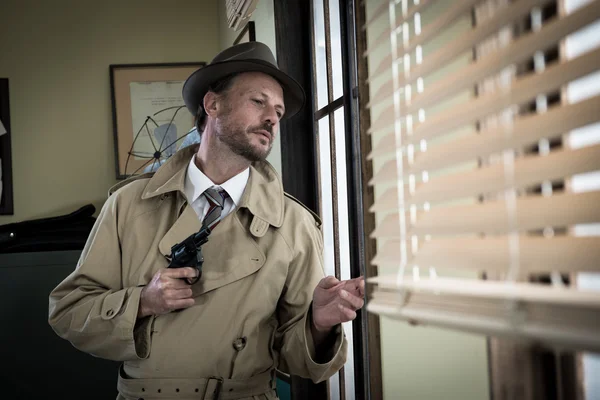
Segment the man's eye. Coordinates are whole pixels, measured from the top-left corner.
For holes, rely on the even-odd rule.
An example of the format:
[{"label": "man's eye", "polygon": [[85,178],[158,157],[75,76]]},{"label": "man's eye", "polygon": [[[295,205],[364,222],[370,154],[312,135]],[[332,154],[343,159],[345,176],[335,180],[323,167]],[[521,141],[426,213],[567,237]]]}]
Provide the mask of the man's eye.
[{"label": "man's eye", "polygon": [[263,105],[263,101],[258,99],[253,99],[254,102],[259,105]]},{"label": "man's eye", "polygon": [[281,112],[277,112],[277,115],[280,120],[283,114]]}]

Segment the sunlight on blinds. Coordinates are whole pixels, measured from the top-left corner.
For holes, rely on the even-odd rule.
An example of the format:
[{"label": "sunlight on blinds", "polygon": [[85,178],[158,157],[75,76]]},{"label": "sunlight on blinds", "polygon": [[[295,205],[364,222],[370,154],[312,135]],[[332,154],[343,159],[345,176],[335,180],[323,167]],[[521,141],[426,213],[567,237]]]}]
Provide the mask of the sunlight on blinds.
[{"label": "sunlight on blinds", "polygon": [[[369,49],[362,55],[368,59],[383,46],[389,46],[389,55],[372,61],[369,74],[371,126],[364,134],[372,135],[372,151],[367,157],[373,164],[374,174],[369,184],[375,187],[376,199],[370,207],[378,222],[371,236],[377,239],[378,251],[371,264],[396,268],[397,274],[383,274],[368,281],[372,291],[367,310],[394,319],[490,336],[512,337],[558,348],[600,352],[600,291],[578,286],[576,276],[585,272],[597,277],[600,272],[600,234],[577,234],[587,226],[600,223],[600,141],[573,142],[578,132],[600,124],[600,93],[577,97],[561,95],[575,81],[600,82],[600,46],[597,42],[565,57],[550,54],[552,49],[563,45],[566,38],[600,22],[600,0],[592,0],[542,22],[542,10],[549,0],[458,0],[444,4],[445,9],[430,20],[421,19],[421,13],[443,1],[384,0],[371,11],[363,28],[369,32],[385,16],[388,26],[369,40]],[[461,21],[470,21],[472,25],[441,47],[440,32]],[[448,272],[472,271],[488,279],[467,279]],[[583,190],[572,190],[573,183],[581,182],[582,177],[595,182]],[[531,276],[548,275],[549,284],[534,283]],[[469,57],[467,64],[456,61]]]}]

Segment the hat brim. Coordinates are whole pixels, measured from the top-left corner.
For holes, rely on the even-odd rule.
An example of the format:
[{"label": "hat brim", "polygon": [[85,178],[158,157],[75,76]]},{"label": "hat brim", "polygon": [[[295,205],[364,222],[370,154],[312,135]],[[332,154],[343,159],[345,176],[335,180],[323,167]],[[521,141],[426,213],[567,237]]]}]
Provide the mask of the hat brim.
[{"label": "hat brim", "polygon": [[252,72],[261,72],[269,75],[276,79],[282,87],[283,91],[284,102],[286,110],[282,119],[286,119],[298,113],[305,103],[305,95],[304,91],[298,82],[283,72],[269,64],[261,60],[238,60],[234,61],[228,61],[212,64],[195,71],[185,82],[183,88],[182,93],[185,104],[189,111],[195,116],[211,84],[227,76],[235,73]]}]

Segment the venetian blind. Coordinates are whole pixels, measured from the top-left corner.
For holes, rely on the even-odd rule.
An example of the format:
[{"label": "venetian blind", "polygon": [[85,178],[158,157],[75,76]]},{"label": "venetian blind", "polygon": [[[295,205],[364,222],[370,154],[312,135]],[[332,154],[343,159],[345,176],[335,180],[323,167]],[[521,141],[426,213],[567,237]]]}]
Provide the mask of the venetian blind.
[{"label": "venetian blind", "polygon": [[227,22],[229,27],[235,31],[241,29],[247,22],[251,17],[257,5],[258,0],[226,0],[226,6]]},{"label": "venetian blind", "polygon": [[[600,95],[595,94],[573,101],[559,95],[571,81],[588,76],[600,76],[600,46],[595,46],[571,58],[560,51],[567,36],[600,21],[600,0],[593,0],[572,11],[563,10],[541,24],[543,10],[550,0],[381,1],[367,16],[368,51],[370,95],[371,126],[366,134],[371,136],[373,150],[366,158],[373,163],[375,202],[369,210],[376,214],[377,225],[371,236],[377,239],[377,254],[371,263],[381,268],[393,266],[394,274],[382,274],[370,280],[369,312],[396,319],[493,336],[510,336],[567,349],[600,351],[600,292],[578,288],[573,275],[600,272],[600,236],[578,236],[573,227],[600,223],[600,190],[573,192],[568,183],[572,176],[600,170],[600,144],[572,147],[551,145],[574,130],[600,122]],[[548,275],[549,285],[533,281],[533,276]],[[559,49],[558,57],[544,57],[548,49]],[[564,182],[560,190],[551,190],[555,182]],[[461,277],[473,272],[478,272],[478,279]],[[557,94],[559,101],[550,101]]]}]

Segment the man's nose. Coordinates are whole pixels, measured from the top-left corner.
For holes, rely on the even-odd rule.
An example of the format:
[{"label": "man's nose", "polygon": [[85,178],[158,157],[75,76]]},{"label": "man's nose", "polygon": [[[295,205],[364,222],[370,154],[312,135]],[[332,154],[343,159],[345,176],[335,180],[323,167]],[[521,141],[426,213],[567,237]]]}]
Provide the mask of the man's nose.
[{"label": "man's nose", "polygon": [[279,118],[277,114],[277,112],[274,107],[268,107],[268,108],[265,112],[264,121],[268,123],[273,127],[274,126],[279,122]]}]

